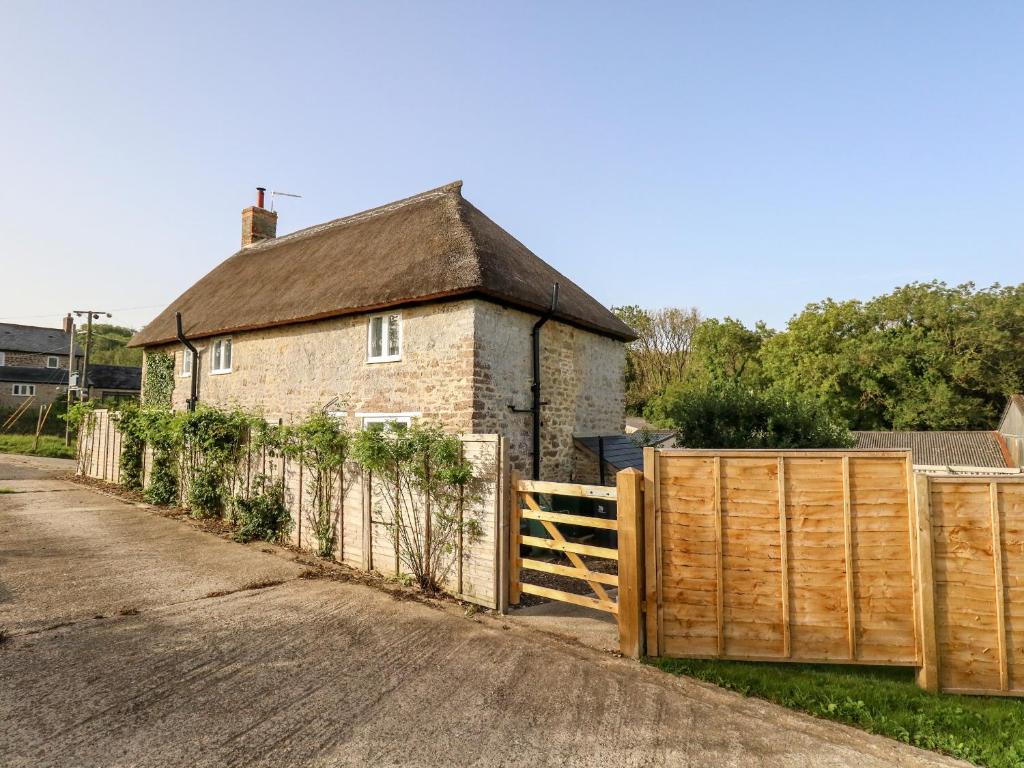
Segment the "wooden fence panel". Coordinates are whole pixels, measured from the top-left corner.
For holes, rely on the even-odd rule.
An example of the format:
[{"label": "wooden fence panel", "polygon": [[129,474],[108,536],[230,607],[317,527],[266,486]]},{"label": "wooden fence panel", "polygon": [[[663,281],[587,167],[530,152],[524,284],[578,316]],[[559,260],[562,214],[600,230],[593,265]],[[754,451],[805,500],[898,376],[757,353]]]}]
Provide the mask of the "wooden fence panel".
[{"label": "wooden fence panel", "polygon": [[928,479],[934,541],[935,614],[940,684],[943,691],[1024,696],[1024,484],[1018,479],[991,477],[933,477]]},{"label": "wooden fence panel", "polygon": [[[655,503],[649,506],[648,533],[648,585],[649,646],[666,656],[899,664],[917,664],[909,463],[906,452],[710,451],[665,450],[647,454],[657,465],[646,473],[656,488]],[[656,584],[657,599],[652,601],[651,586]]]}]

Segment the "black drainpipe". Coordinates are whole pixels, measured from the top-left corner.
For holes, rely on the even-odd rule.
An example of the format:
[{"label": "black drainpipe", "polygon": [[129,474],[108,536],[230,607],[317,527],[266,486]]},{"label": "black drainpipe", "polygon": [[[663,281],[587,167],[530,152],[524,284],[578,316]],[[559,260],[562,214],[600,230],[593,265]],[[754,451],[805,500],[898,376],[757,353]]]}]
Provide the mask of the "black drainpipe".
[{"label": "black drainpipe", "polygon": [[532,393],[532,472],[534,480],[539,480],[541,457],[541,408],[544,404],[541,399],[540,329],[553,315],[557,307],[559,287],[557,282],[552,285],[552,295],[550,309],[532,327],[532,362],[533,382],[531,387]]},{"label": "black drainpipe", "polygon": [[195,347],[186,337],[183,331],[182,318],[180,311],[175,313],[178,340],[191,351],[192,355],[190,376],[191,380],[191,395],[187,402],[187,407],[188,411],[194,411],[199,400],[198,383],[198,364],[199,356],[198,351]]}]

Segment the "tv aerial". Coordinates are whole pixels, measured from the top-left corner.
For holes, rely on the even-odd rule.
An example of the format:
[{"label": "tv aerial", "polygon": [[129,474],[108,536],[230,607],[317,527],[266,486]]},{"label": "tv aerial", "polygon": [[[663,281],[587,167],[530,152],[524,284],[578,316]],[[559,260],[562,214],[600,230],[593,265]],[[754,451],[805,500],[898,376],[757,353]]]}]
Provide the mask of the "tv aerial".
[{"label": "tv aerial", "polygon": [[278,191],[271,190],[270,195],[270,210],[272,213],[275,209],[275,199],[277,196],[294,198],[302,198],[302,195]]}]

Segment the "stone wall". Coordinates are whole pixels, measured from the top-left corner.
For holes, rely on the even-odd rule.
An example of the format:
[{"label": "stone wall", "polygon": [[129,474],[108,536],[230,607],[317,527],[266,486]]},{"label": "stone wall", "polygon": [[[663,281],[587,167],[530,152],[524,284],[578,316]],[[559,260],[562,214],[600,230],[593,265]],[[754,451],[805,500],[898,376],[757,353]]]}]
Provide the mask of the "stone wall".
[{"label": "stone wall", "polygon": [[58,357],[58,368],[68,370],[68,355],[56,353],[36,353],[12,351],[4,351],[5,366],[18,367],[47,368],[47,357]]},{"label": "stone wall", "polygon": [[[541,450],[541,478],[550,481],[571,481],[574,474],[574,436],[618,433],[623,430],[625,344],[557,321],[550,321],[541,328],[541,400],[547,403],[542,409]],[[534,315],[482,301],[477,306],[475,321],[476,342],[474,431],[507,435],[512,467],[529,476],[532,462],[532,418],[529,412],[513,412],[508,405],[527,410],[531,404],[532,361],[531,330],[538,317]]]},{"label": "stone wall", "polygon": [[[32,402],[34,407],[40,405],[45,405],[55,401],[64,399],[66,395],[66,386],[59,385],[28,382],[35,385],[35,398]],[[25,396],[15,396],[11,393],[14,382],[4,381],[0,383],[0,407],[5,409],[16,408],[24,404],[30,398]]]},{"label": "stone wall", "polygon": [[[296,421],[334,401],[329,410],[346,412],[351,428],[360,427],[359,413],[412,413],[457,432],[472,432],[473,302],[465,301],[402,309],[402,360],[370,364],[367,360],[367,316],[352,316],[241,333],[232,335],[232,372],[212,375],[208,357],[213,338],[194,342],[200,352],[200,402],[225,407],[235,406],[261,412],[270,420]],[[159,349],[175,357],[175,385],[172,402],[175,409],[184,409],[189,393],[190,377],[181,375],[184,354],[180,343]]]},{"label": "stone wall", "polygon": [[[457,433],[500,434],[508,439],[512,467],[529,474],[531,467],[531,414],[511,411],[531,407],[531,330],[537,316],[481,300],[466,300],[402,309],[402,359],[394,362],[367,363],[367,315],[345,317],[232,335],[232,372],[211,375],[207,352],[214,339],[195,341],[200,351],[200,401],[223,407],[238,407],[259,411],[269,420],[295,421],[332,401],[331,411],[345,411],[351,428],[361,427],[360,413],[415,414]],[[542,438],[542,479],[567,482],[573,478],[574,456],[573,435],[615,434],[624,428],[624,343],[552,320],[542,328]],[[185,408],[191,379],[181,375],[183,352],[178,343],[159,349],[175,356],[174,408]]]}]

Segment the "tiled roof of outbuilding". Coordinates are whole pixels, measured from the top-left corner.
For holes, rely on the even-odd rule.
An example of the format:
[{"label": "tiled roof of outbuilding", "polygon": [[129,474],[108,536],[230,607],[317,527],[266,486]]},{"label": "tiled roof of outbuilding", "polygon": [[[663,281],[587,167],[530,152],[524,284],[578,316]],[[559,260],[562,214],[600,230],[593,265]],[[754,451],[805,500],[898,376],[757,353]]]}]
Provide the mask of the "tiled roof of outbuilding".
[{"label": "tiled roof of outbuilding", "polygon": [[871,449],[911,449],[913,456],[913,462],[918,465],[949,466],[1008,467],[1005,451],[998,432],[992,431],[853,431],[857,441],[856,448]]}]

